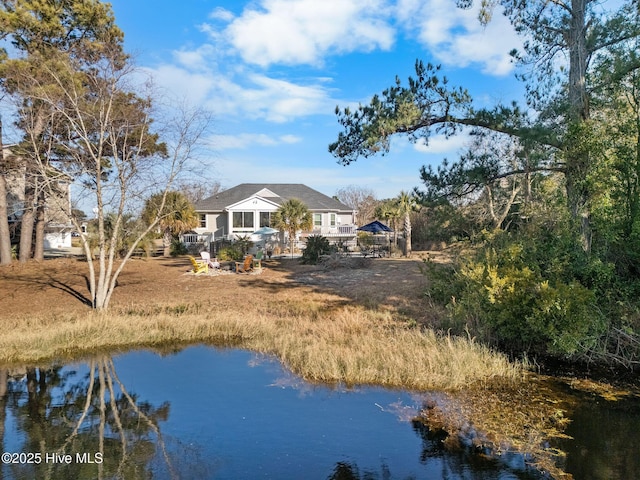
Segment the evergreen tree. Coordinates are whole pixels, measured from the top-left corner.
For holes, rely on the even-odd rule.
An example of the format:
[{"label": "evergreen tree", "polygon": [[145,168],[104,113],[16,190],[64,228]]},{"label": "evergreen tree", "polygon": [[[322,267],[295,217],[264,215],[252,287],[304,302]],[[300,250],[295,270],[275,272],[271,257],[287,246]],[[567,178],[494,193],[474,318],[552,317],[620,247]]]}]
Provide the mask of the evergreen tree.
[{"label": "evergreen tree", "polygon": [[[413,141],[422,140],[427,141],[434,127],[446,135],[453,135],[465,126],[505,133],[548,149],[548,161],[535,167],[540,170],[561,171],[565,178],[567,204],[573,219],[580,227],[583,246],[589,252],[591,239],[590,215],[591,185],[588,179],[598,159],[582,140],[592,132],[591,98],[604,84],[594,82],[593,71],[614,52],[622,49],[627,56],[620,56],[619,76],[636,70],[640,65],[633,41],[640,33],[637,22],[637,3],[631,0],[611,5],[611,12],[602,8],[602,2],[594,0],[576,0],[561,2],[504,0],[499,2],[486,2],[483,19],[490,19],[490,6],[500,4],[518,31],[525,35],[524,52],[513,51],[513,56],[520,64],[534,67],[520,77],[526,81],[529,106],[538,112],[533,121],[515,104],[498,106],[492,109],[474,109],[471,97],[464,88],[452,88],[440,73],[440,68],[416,62],[416,76],[409,78],[407,87],[397,78],[395,84],[372,98],[368,105],[360,105],[356,110],[336,108],[339,122],[344,129],[328,149],[344,164],[388,150],[390,137],[397,134],[406,134]],[[565,68],[558,68],[561,57],[569,59]],[[458,2],[461,6],[470,7],[471,0]]]},{"label": "evergreen tree", "polygon": [[[96,0],[79,1],[69,0],[1,0],[0,5],[0,38],[10,41],[12,57],[6,49],[0,50],[0,86],[7,93],[15,98],[21,113],[17,125],[24,130],[25,115],[30,116],[29,125],[30,135],[25,137],[16,151],[16,157],[22,159],[24,175],[24,209],[21,216],[20,261],[25,262],[31,257],[33,232],[35,226],[38,243],[35,249],[37,259],[41,259],[43,254],[44,226],[44,202],[43,179],[35,165],[37,156],[42,162],[46,128],[51,126],[50,117],[55,114],[38,100],[34,90],[50,90],[56,88],[54,81],[43,74],[44,70],[56,71],[55,65],[61,52],[85,67],[98,63],[107,52],[113,58],[117,56],[120,63],[126,59],[122,49],[123,34],[116,25],[109,5]],[[6,245],[9,240],[1,229],[0,243]],[[0,202],[6,203],[6,196]]]}]

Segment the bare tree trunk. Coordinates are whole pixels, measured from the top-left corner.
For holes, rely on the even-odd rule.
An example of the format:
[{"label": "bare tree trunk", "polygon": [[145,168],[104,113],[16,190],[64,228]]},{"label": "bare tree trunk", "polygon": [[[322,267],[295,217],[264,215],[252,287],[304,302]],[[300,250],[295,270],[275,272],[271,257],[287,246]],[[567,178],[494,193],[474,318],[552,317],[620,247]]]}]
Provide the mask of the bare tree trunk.
[{"label": "bare tree trunk", "polygon": [[34,220],[35,213],[34,210],[34,198],[35,192],[33,186],[28,183],[32,180],[27,175],[26,179],[27,185],[25,186],[24,203],[24,208],[21,220],[20,235],[20,244],[19,261],[23,263],[28,261],[32,255]]},{"label": "bare tree trunk", "polygon": [[393,236],[394,238],[394,245],[397,249],[398,245],[398,235],[397,222],[395,217],[391,217],[391,222],[394,234]]},{"label": "bare tree trunk", "polygon": [[8,194],[6,182],[6,175],[8,171],[4,156],[4,147],[2,139],[2,123],[0,118],[0,264],[7,265],[12,262],[11,245],[10,232],[8,220]]},{"label": "bare tree trunk", "polygon": [[0,172],[0,264],[7,265],[12,262],[12,258],[10,234],[8,219],[7,191],[6,184],[6,180],[4,172]]},{"label": "bare tree trunk", "polygon": [[165,229],[163,233],[163,257],[169,257],[171,252],[171,245],[172,237],[171,232],[169,229]]},{"label": "bare tree trunk", "polygon": [[516,180],[512,179],[512,190],[509,198],[506,203],[502,208],[500,214],[496,213],[496,209],[493,196],[493,192],[490,185],[485,186],[487,193],[489,213],[493,222],[493,229],[501,229],[503,224],[507,218],[515,201],[517,196],[520,191],[520,187],[516,185]]},{"label": "bare tree trunk", "polygon": [[[571,13],[569,35],[569,86],[568,91],[571,120],[577,124],[585,122],[590,119],[589,96],[587,89],[586,78],[588,55],[586,34],[587,30],[586,19],[586,0],[571,0]],[[591,193],[587,187],[586,177],[591,161],[589,152],[579,150],[567,159],[566,180],[567,197],[569,208],[573,217],[580,222],[580,229],[584,249],[588,252],[591,248],[591,237],[590,214],[588,204]]]},{"label": "bare tree trunk", "polygon": [[35,234],[34,257],[35,260],[40,261],[44,260],[44,253],[45,221],[45,194],[43,190],[41,190],[38,195],[38,201],[36,209],[35,222]]},{"label": "bare tree trunk", "polygon": [[587,91],[586,77],[588,52],[586,42],[587,27],[586,22],[586,0],[571,0],[571,14],[569,36],[569,58],[570,62],[569,77],[569,88],[568,92],[571,111],[571,115],[574,120],[586,120],[590,118],[589,105],[589,97]]}]

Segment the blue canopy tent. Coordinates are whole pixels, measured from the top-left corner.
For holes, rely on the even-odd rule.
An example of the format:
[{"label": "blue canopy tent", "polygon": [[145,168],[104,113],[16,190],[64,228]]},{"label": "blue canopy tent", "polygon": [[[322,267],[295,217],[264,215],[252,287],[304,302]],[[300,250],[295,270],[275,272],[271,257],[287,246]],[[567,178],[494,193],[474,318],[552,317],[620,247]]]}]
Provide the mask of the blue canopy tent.
[{"label": "blue canopy tent", "polygon": [[359,231],[364,231],[370,233],[376,234],[383,233],[388,233],[394,231],[390,227],[376,220],[372,222],[356,229]]},{"label": "blue canopy tent", "polygon": [[[391,242],[388,233],[394,231],[389,227],[377,220],[356,229],[359,231],[370,233],[375,235],[385,233],[383,234],[387,234],[388,245],[389,251],[389,257],[391,254]],[[375,256],[383,256],[379,251],[374,251],[373,254]]]}]

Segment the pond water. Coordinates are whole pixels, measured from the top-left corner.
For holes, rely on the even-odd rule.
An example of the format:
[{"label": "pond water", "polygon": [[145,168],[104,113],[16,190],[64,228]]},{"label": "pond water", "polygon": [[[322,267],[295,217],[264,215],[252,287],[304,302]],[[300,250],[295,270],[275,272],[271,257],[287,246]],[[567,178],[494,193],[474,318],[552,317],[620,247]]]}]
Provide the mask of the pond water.
[{"label": "pond water", "polygon": [[[519,455],[506,455],[497,460],[467,451],[453,452],[444,451],[440,438],[414,419],[424,400],[419,394],[370,387],[352,388],[310,385],[282,368],[276,360],[241,350],[223,350],[206,347],[193,347],[165,356],[150,352],[133,352],[121,355],[97,357],[86,362],[47,369],[35,368],[17,372],[0,371],[0,438],[3,452],[0,479],[89,479],[100,478],[149,479],[370,479],[542,479],[538,472],[527,468]],[[606,441],[582,444],[574,439],[567,447],[577,446],[567,459],[567,467],[576,468],[576,478],[634,478],[620,474],[640,471],[640,465],[627,462],[608,463],[607,457],[597,457],[604,476],[586,476],[582,474]],[[593,412],[586,412],[587,436],[605,436],[598,429]],[[639,417],[635,413],[635,426],[623,432],[635,436],[634,451],[638,452],[639,438],[637,429]]]}]

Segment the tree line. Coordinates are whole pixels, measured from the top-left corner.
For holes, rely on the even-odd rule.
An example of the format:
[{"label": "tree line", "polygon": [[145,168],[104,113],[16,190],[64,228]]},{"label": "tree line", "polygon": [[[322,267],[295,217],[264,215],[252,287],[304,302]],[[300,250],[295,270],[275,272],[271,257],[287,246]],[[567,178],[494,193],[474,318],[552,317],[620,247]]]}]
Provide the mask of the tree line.
[{"label": "tree line", "polygon": [[402,247],[404,256],[411,257],[412,246],[411,242],[412,236],[412,214],[419,211],[418,197],[412,192],[401,191],[396,197],[384,199],[377,199],[375,192],[369,188],[356,185],[348,185],[337,190],[335,198],[356,211],[356,224],[362,226],[374,220],[380,220],[388,224],[394,232],[394,240],[397,245],[398,232],[402,232]]},{"label": "tree line", "polygon": [[[522,50],[510,52],[526,87],[526,106],[515,102],[480,109],[463,86],[451,86],[440,67],[417,60],[414,75],[404,82],[397,77],[394,84],[358,108],[335,108],[342,131],[328,149],[343,164],[389,151],[390,137],[403,134],[413,141],[428,141],[434,130],[449,136],[468,130],[473,139],[467,151],[454,161],[445,160],[437,167],[424,166],[419,174],[423,185],[415,190],[421,204],[429,207],[429,216],[459,238],[467,238],[472,254],[459,257],[453,268],[438,280],[438,271],[433,269],[432,298],[446,305],[451,328],[472,329],[474,334],[515,353],[530,352],[609,362],[634,367],[640,363],[640,236],[640,77],[639,72],[640,4],[634,0],[620,2],[587,0],[531,1],[502,0],[482,3],[480,21],[489,22],[493,15],[504,13],[524,39]],[[472,0],[458,0],[458,8],[470,8]]]},{"label": "tree line", "polygon": [[[63,189],[71,183],[81,190],[74,194],[95,206],[95,245],[90,245],[88,236],[79,237],[87,259],[90,302],[95,309],[107,308],[120,273],[139,242],[165,219],[175,215],[176,198],[170,194],[197,155],[197,146],[210,121],[207,112],[187,107],[173,109],[171,115],[162,109],[146,79],[142,78],[123,46],[124,34],[116,25],[110,4],[94,0],[1,0],[0,5],[0,37],[6,47],[0,50],[0,85],[6,117],[12,117],[19,140],[7,148],[0,148],[0,263],[11,263],[12,257],[8,216],[7,179],[12,175],[23,180],[20,226],[19,260],[42,259],[45,210],[65,216],[78,233],[82,230],[80,211],[53,199],[66,199]],[[145,226],[123,253],[119,241],[130,217],[140,210],[148,197],[153,197],[154,211],[145,215]]]}]

